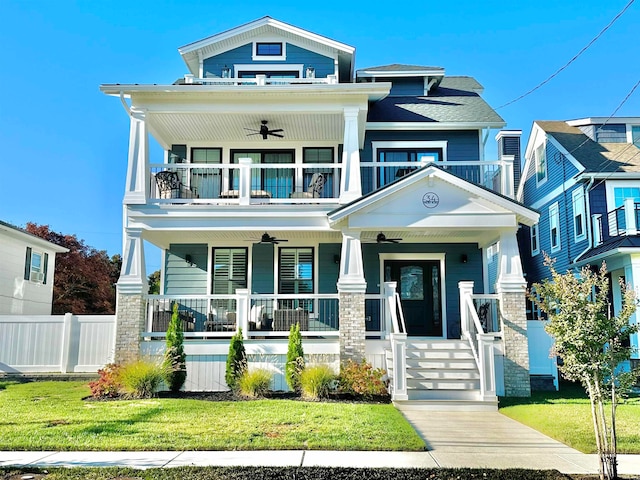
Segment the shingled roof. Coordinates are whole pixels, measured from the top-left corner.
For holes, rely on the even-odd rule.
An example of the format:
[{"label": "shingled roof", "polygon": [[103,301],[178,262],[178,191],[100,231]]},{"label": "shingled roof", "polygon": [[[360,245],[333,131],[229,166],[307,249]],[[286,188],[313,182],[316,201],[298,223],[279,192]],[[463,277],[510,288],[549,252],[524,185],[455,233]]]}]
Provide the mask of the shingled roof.
[{"label": "shingled roof", "polygon": [[369,106],[368,122],[407,122],[472,123],[492,124],[499,128],[505,125],[505,121],[486,103],[478,93],[483,88],[474,78],[470,77],[444,77],[440,85],[429,92],[429,96],[390,96]]},{"label": "shingled roof", "polygon": [[592,140],[578,128],[569,125],[563,121],[535,121],[547,134],[552,137],[563,147],[579,162],[585,167],[587,173],[593,172],[597,173],[628,172],[640,172],[640,149],[635,145],[628,143],[599,143]]}]

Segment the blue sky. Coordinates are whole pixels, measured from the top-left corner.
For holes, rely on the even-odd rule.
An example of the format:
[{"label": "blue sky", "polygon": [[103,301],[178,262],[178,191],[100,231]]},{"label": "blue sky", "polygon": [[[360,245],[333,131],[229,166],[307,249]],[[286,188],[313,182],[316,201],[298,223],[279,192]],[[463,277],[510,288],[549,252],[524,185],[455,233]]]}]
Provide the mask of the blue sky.
[{"label": "blue sky", "polygon": [[[356,68],[396,63],[443,66],[450,75],[472,75],[485,87],[484,98],[496,109],[544,80],[577,53],[627,4],[629,0],[529,1],[384,2],[338,1],[306,2],[281,0],[272,2],[246,0],[241,2],[146,0],[130,1],[0,0],[0,17],[4,22],[0,34],[0,141],[3,147],[0,193],[0,219],[22,227],[29,221],[49,225],[55,231],[76,235],[90,245],[111,255],[121,253],[122,205],[127,156],[129,120],[118,100],[99,93],[100,83],[171,83],[188,71],[177,52],[178,47],[266,15],[356,47]],[[512,129],[523,129],[523,149],[533,121],[610,115],[640,77],[637,49],[640,2],[636,2],[589,50],[551,82],[523,100],[498,111]],[[640,90],[625,103],[617,115],[640,116]],[[159,255],[147,261],[148,272],[160,267]]]}]

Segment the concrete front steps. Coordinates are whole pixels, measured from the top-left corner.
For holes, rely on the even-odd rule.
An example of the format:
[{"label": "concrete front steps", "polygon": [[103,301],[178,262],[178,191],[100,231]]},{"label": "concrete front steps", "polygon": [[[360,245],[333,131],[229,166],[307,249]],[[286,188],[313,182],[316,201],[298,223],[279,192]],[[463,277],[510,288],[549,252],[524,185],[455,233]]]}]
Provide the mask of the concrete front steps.
[{"label": "concrete front steps", "polygon": [[[430,410],[497,411],[497,398],[486,400],[482,399],[480,393],[480,376],[469,342],[461,340],[425,339],[409,337],[407,345],[407,386],[408,400],[393,400],[396,405],[401,406],[403,410]],[[390,350],[387,356],[387,365],[391,375],[394,375],[391,366]]]}]

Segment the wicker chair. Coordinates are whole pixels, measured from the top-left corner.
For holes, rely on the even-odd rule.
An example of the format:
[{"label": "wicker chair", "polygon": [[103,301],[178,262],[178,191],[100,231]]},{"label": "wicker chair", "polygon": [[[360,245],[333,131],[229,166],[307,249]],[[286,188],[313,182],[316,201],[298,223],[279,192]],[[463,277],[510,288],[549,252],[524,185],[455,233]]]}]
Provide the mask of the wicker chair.
[{"label": "wicker chair", "polygon": [[178,173],[173,171],[166,170],[155,173],[155,177],[158,188],[159,196],[160,199],[178,199],[182,198],[187,199],[194,198],[198,198],[198,197],[194,190],[184,185],[180,180]]}]

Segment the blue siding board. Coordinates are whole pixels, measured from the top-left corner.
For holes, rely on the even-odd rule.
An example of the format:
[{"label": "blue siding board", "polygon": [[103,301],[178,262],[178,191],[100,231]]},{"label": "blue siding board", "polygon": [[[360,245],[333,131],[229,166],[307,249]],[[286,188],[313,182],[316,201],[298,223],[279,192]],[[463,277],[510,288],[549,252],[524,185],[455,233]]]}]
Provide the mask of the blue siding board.
[{"label": "blue siding board", "polygon": [[392,85],[390,92],[391,96],[424,96],[424,77],[410,77],[408,78],[382,78],[377,81],[385,82],[390,81]]},{"label": "blue siding board", "polygon": [[270,65],[297,64],[303,64],[303,77],[307,66],[314,67],[317,78],[324,78],[335,71],[333,59],[291,44],[286,44],[286,60],[276,60],[270,61],[266,60],[254,61],[252,58],[252,43],[247,44],[206,59],[203,62],[204,77],[220,77],[225,66],[233,69],[234,64],[250,65],[254,65],[256,70],[261,70],[266,69]]},{"label": "blue siding board", "polygon": [[[177,295],[206,294],[208,257],[207,256],[207,244],[171,244],[169,249],[166,253],[165,274],[165,289],[164,293],[168,295]],[[186,262],[186,255],[190,255],[193,263],[193,266]]]},{"label": "blue siding board", "polygon": [[536,183],[536,173],[534,168],[529,177],[525,179],[524,198],[525,205],[531,205],[548,194],[578,173],[578,171],[572,163],[550,142],[548,142],[546,148],[547,170],[547,180],[538,187]]},{"label": "blue siding board", "polygon": [[340,258],[341,246],[340,242],[333,244],[319,244],[318,249],[318,293],[322,294],[337,293],[337,282],[339,274],[339,263],[336,265],[335,258],[336,256]]}]

